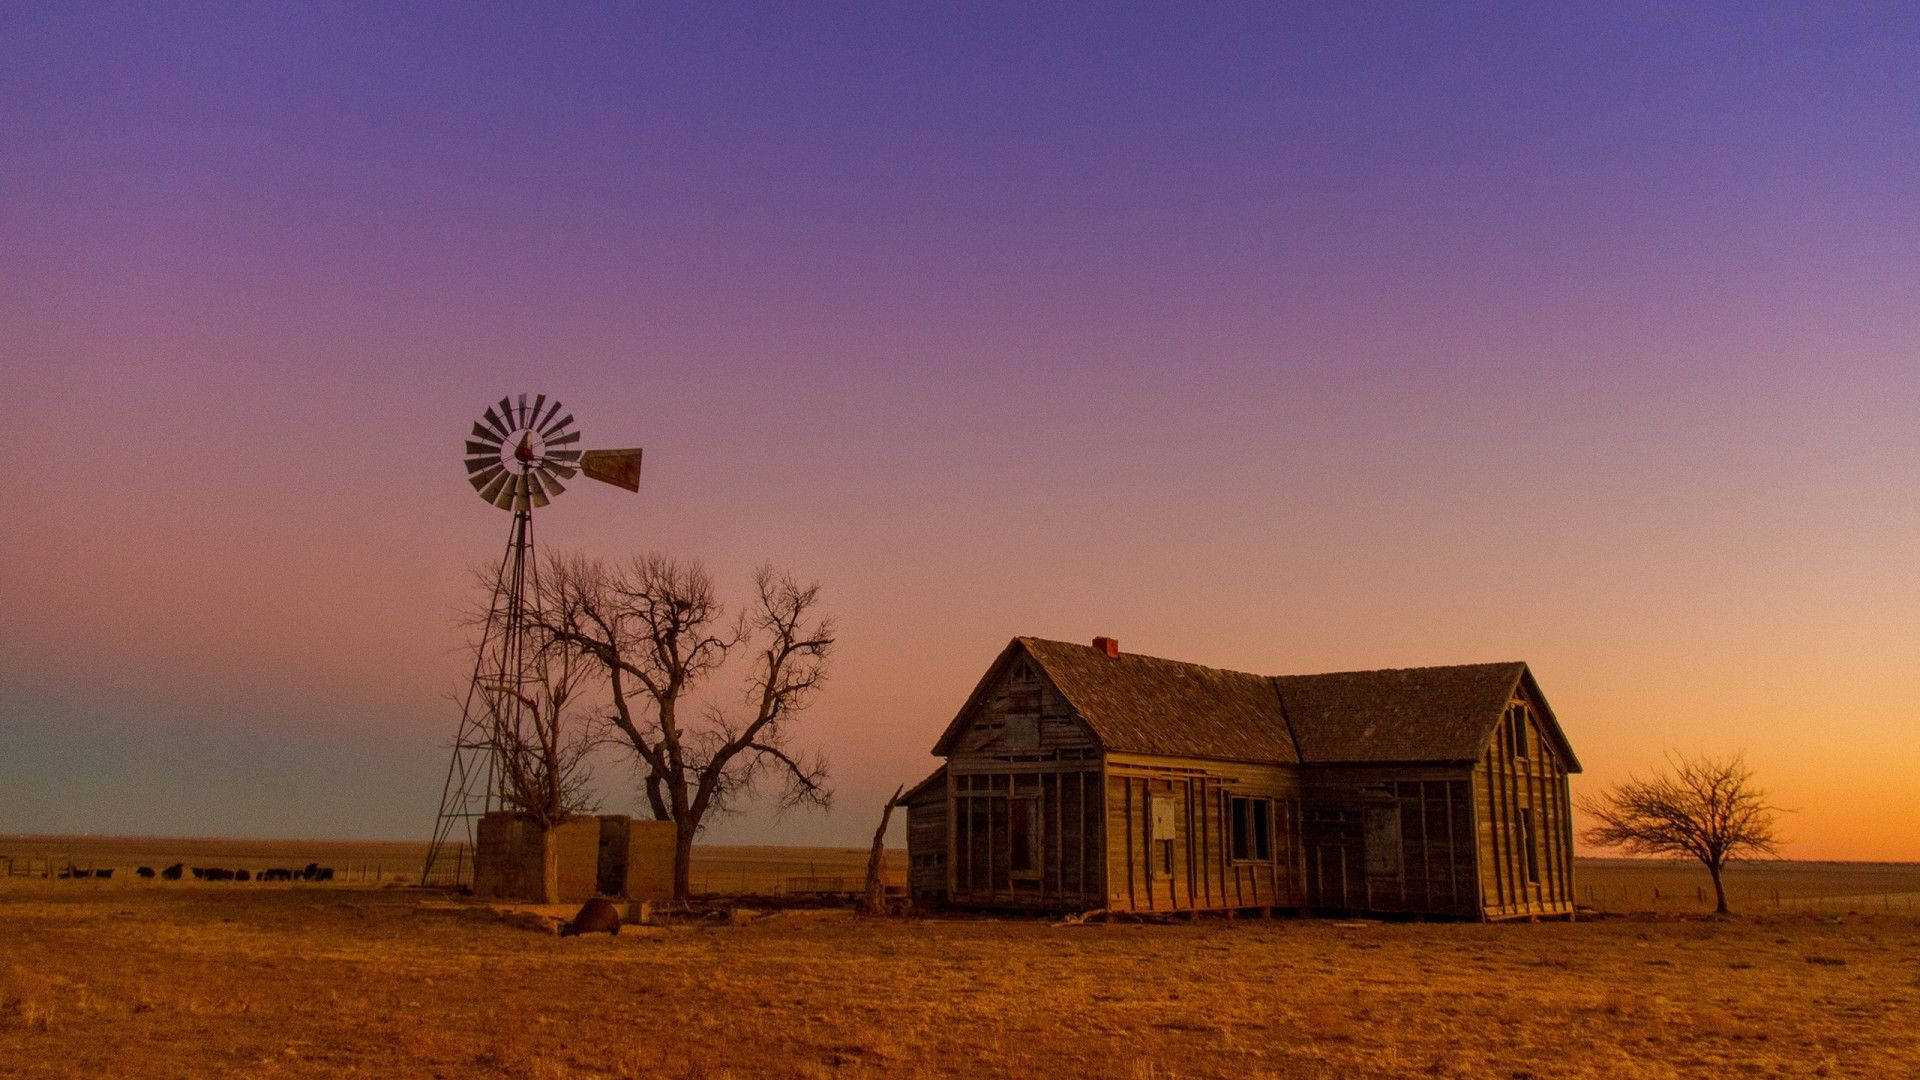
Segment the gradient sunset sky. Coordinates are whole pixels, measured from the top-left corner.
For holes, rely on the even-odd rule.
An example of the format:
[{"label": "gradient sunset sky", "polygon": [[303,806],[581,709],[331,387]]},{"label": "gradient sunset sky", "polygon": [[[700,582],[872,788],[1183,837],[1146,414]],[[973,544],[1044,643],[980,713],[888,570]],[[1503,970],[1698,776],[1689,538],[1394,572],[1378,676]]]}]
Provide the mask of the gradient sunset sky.
[{"label": "gradient sunset sky", "polygon": [[[1681,752],[1744,750],[1781,805],[1793,857],[1920,860],[1920,7],[1730,5],[1699,15],[1643,4],[1578,15],[1561,6],[983,7],[462,7],[34,4],[0,10],[0,436],[13,453],[0,529],[0,831],[426,838],[468,663],[453,619],[473,564],[497,557],[509,520],[464,484],[459,443],[487,402],[526,390],[565,400],[593,445],[647,448],[642,494],[579,483],[537,519],[542,542],[610,556],[653,549],[704,559],[736,600],[765,558],[822,581],[842,635],[832,683],[801,731],[835,766],[832,813],[741,815],[710,830],[713,842],[864,843],[887,793],[926,774],[935,737],[1009,636],[1118,637],[1124,649],[1270,674],[1516,659],[1530,663],[1586,765],[1585,793]],[[601,765],[608,810],[634,807],[626,768]]]}]

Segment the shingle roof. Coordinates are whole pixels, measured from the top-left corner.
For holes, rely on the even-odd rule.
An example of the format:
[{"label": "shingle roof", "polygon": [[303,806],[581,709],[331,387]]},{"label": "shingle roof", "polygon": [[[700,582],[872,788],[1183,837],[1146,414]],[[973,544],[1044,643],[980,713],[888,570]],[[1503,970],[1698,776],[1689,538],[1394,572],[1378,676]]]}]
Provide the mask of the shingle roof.
[{"label": "shingle roof", "polygon": [[1278,763],[1462,762],[1478,759],[1515,688],[1523,682],[1543,713],[1543,727],[1556,739],[1573,772],[1580,766],[1524,662],[1513,662],[1270,677],[1127,653],[1112,657],[1089,646],[1021,636],[1011,641],[943,735],[933,753],[946,755],[974,706],[1017,652],[1030,654],[1107,751]]},{"label": "shingle roof", "polygon": [[1301,757],[1310,762],[1468,761],[1478,758],[1495,723],[1499,720],[1525,668],[1522,663],[1510,662],[1277,677],[1273,680],[1298,742]]},{"label": "shingle roof", "polygon": [[1127,653],[1112,657],[1088,646],[1025,637],[1017,639],[1088,725],[1106,750],[1236,760],[1294,763],[1298,760],[1269,680],[1261,676]]}]

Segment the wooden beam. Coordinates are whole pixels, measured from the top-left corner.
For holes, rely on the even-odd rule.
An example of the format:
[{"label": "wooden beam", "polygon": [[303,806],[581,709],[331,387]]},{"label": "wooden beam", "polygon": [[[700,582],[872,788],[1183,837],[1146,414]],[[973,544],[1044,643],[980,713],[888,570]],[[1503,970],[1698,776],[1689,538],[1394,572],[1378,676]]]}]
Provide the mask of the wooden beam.
[{"label": "wooden beam", "polygon": [[1129,910],[1137,910],[1138,902],[1134,889],[1133,824],[1132,798],[1133,782],[1132,777],[1121,777],[1124,786],[1123,799],[1126,867]]},{"label": "wooden beam", "polygon": [[[1077,833],[1077,850],[1079,870],[1079,888],[1081,897],[1084,902],[1090,893],[1090,887],[1087,862],[1088,836],[1090,825],[1090,815],[1087,808],[1086,791],[1086,772],[1078,772],[1076,783],[1079,827]],[[1102,898],[1106,890],[1102,888]],[[1105,906],[1103,900],[1100,906]]]},{"label": "wooden beam", "polygon": [[1193,781],[1189,780],[1183,786],[1185,825],[1186,879],[1187,889],[1187,906],[1191,909],[1198,907],[1197,894],[1197,872],[1196,868],[1197,838],[1194,817],[1195,803],[1193,785]]},{"label": "wooden beam", "polygon": [[945,874],[947,882],[947,894],[950,899],[958,894],[958,838],[957,817],[958,799],[955,793],[955,778],[950,771],[946,777],[947,796],[946,801],[946,813],[947,817]]}]

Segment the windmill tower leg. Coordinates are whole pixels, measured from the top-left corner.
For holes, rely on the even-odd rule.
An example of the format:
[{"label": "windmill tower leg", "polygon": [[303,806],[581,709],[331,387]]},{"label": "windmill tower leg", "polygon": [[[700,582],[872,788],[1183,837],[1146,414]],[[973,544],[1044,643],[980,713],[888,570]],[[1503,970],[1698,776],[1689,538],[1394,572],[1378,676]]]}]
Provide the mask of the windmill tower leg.
[{"label": "windmill tower leg", "polygon": [[[463,697],[462,712],[421,876],[421,885],[434,884],[436,868],[450,859],[449,845],[465,844],[468,851],[475,850],[477,823],[486,812],[503,807],[504,772],[497,759],[504,727],[520,731],[523,690],[528,679],[530,645],[526,631],[528,601],[537,591],[537,575],[530,508],[515,512],[506,550],[498,568],[471,675]],[[452,856],[455,867],[471,866],[469,859]]]}]

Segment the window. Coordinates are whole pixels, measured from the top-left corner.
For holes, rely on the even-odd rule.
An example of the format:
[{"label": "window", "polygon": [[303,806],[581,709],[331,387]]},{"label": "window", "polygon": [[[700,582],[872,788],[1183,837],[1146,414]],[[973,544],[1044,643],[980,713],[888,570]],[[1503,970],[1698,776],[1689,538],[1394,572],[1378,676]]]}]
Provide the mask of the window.
[{"label": "window", "polygon": [[1538,884],[1540,879],[1533,827],[1533,812],[1529,809],[1521,809],[1519,817],[1519,832],[1518,843],[1523,852],[1527,879],[1530,884]]},{"label": "window", "polygon": [[1155,860],[1157,872],[1164,876],[1171,877],[1173,873],[1173,841],[1169,839],[1155,841],[1156,853]]},{"label": "window", "polygon": [[1507,714],[1507,724],[1505,739],[1510,757],[1525,758],[1529,756],[1529,733],[1528,712],[1527,707],[1518,703],[1509,707]]},{"label": "window", "polygon": [[1030,798],[1012,798],[1007,803],[1009,814],[1009,853],[1011,874],[1016,877],[1037,877],[1038,863],[1034,847],[1034,821],[1037,800]]},{"label": "window", "polygon": [[1230,837],[1232,858],[1237,861],[1270,861],[1272,857],[1272,805],[1271,800],[1240,797],[1230,799]]}]

